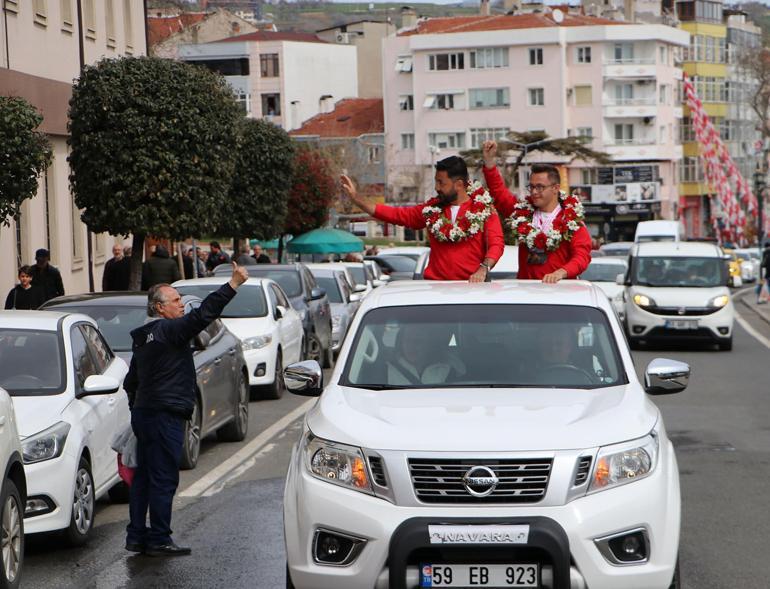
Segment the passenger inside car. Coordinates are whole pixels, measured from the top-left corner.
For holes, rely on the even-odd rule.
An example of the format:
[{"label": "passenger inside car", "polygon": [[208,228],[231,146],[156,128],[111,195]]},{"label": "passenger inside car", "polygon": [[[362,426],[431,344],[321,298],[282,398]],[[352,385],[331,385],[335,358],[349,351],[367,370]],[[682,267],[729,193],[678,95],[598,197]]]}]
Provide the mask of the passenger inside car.
[{"label": "passenger inside car", "polygon": [[465,367],[461,360],[450,348],[456,346],[446,325],[432,325],[408,324],[401,326],[396,337],[395,355],[387,363],[387,384],[392,385],[442,384],[462,377],[465,373]]}]

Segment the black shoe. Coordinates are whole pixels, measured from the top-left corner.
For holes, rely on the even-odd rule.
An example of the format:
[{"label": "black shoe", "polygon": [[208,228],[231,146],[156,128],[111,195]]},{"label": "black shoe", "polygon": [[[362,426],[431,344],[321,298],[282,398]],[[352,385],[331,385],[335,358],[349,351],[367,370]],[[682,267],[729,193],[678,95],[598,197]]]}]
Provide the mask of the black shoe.
[{"label": "black shoe", "polygon": [[134,543],[126,542],[125,549],[128,551],[138,553],[144,553],[146,548],[145,544],[141,543]]},{"label": "black shoe", "polygon": [[149,556],[176,556],[191,555],[191,548],[178,546],[173,541],[168,544],[159,546],[147,546],[144,553]]}]

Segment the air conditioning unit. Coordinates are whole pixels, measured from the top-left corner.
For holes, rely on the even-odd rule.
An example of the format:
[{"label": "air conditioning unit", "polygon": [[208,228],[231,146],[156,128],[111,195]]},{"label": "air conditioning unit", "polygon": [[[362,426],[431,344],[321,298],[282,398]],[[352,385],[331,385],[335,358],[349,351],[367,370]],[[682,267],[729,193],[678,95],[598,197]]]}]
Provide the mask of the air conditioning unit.
[{"label": "air conditioning unit", "polygon": [[647,117],[643,117],[643,123],[646,125],[652,125],[653,123],[653,117],[649,116],[645,116]]},{"label": "air conditioning unit", "polygon": [[351,38],[350,33],[344,32],[338,32],[335,39],[337,43],[342,44],[350,44]]}]

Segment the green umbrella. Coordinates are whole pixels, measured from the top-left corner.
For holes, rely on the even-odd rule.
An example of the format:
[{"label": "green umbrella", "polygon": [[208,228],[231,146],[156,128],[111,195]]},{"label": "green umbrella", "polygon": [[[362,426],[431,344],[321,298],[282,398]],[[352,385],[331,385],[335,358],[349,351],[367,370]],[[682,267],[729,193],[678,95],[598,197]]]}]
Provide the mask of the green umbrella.
[{"label": "green umbrella", "polygon": [[305,254],[311,254],[346,253],[363,251],[364,247],[363,241],[348,232],[336,229],[324,228],[319,228],[306,233],[294,238],[287,246],[287,250],[292,253]]}]

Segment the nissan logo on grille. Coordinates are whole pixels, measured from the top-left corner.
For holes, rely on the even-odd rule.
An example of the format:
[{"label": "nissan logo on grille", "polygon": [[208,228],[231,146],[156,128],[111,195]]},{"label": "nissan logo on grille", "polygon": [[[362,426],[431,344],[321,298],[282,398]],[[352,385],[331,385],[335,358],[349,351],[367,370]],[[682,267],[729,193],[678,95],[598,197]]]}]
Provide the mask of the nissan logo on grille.
[{"label": "nissan logo on grille", "polygon": [[474,466],[466,472],[462,479],[463,485],[470,494],[476,497],[484,497],[492,493],[496,488],[499,482],[497,475],[489,468],[485,466]]}]

